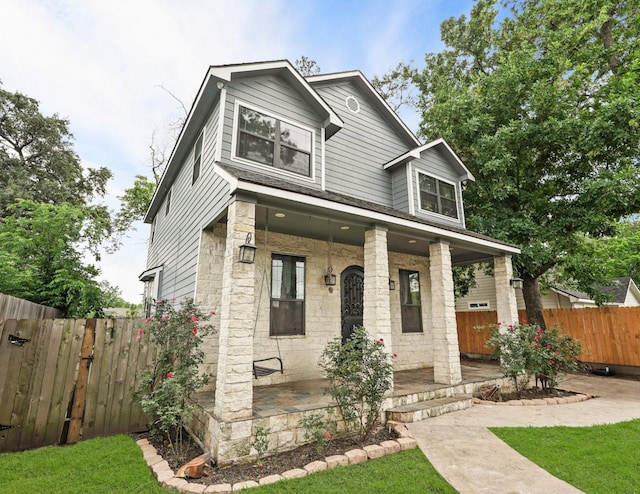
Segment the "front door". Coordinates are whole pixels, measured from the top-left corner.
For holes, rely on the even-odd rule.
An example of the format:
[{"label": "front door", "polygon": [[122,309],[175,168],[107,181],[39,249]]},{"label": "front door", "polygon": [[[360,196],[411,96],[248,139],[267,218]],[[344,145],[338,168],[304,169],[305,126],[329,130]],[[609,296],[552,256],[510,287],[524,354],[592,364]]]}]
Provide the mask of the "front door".
[{"label": "front door", "polygon": [[364,272],[362,267],[356,266],[350,266],[341,273],[341,330],[342,340],[345,341],[349,338],[353,332],[354,327],[358,327],[363,325],[363,305],[364,283]]}]

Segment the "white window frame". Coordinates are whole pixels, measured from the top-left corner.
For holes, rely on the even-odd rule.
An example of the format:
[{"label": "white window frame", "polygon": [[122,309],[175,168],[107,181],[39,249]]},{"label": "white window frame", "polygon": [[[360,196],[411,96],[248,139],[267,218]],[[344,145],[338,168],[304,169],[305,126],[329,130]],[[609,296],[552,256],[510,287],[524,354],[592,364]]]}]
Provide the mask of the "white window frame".
[{"label": "white window frame", "polygon": [[[435,175],[422,170],[416,169],[415,172],[415,184],[419,211],[425,214],[434,215],[446,219],[450,221],[461,222],[461,210],[459,196],[458,184],[454,182]],[[454,187],[454,193],[457,217],[448,216],[439,212],[430,211],[422,208],[420,188],[420,174],[433,178],[438,181],[446,183]]]},{"label": "white window frame", "polygon": [[468,302],[468,310],[490,310],[490,302],[486,301],[472,301]]},{"label": "white window frame", "polygon": [[[274,173],[293,178],[310,182],[315,182],[315,151],[316,133],[314,129],[300,123],[246,102],[237,99],[234,104],[234,113],[232,135],[232,147],[231,160],[253,166]],[[300,128],[311,133],[310,168],[310,175],[308,176],[286,170],[254,161],[238,156],[237,152],[239,128],[239,115],[241,106],[248,109],[261,113],[267,116]]]}]

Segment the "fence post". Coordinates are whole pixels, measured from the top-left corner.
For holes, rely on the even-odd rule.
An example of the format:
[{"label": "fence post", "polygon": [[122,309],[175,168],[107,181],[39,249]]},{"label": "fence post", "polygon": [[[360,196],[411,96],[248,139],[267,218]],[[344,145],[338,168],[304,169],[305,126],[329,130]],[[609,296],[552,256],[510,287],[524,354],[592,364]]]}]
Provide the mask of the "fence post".
[{"label": "fence post", "polygon": [[71,444],[76,443],[79,439],[84,414],[90,365],[93,358],[94,337],[96,325],[96,319],[87,319],[85,325],[85,329],[79,362],[78,376],[76,383],[68,433],[66,443]]}]

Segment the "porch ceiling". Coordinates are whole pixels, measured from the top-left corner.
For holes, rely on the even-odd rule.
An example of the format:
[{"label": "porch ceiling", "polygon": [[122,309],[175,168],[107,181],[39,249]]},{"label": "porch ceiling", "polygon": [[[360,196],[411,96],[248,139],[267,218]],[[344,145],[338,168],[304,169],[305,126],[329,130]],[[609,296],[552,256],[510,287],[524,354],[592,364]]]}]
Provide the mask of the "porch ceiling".
[{"label": "porch ceiling", "polygon": [[[334,243],[363,246],[365,231],[373,225],[374,221],[365,217],[359,217],[339,211],[329,211],[311,206],[297,204],[294,211],[286,201],[279,203],[275,201],[268,205],[256,204],[256,228],[262,230],[268,227],[268,231],[326,241],[330,236]],[[385,223],[388,230],[388,251],[428,257],[429,244],[440,238],[418,230]],[[459,265],[488,260],[502,252],[498,250],[455,239],[449,239],[453,263]]]}]

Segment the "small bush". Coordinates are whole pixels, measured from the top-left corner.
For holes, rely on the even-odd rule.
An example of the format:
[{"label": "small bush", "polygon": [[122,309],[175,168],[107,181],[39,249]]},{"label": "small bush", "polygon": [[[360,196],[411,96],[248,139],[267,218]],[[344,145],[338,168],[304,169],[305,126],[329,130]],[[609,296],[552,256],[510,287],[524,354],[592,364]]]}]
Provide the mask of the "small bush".
[{"label": "small bush", "polygon": [[379,420],[385,395],[391,389],[392,383],[392,356],[385,352],[383,339],[375,340],[371,338],[363,327],[358,327],[344,344],[339,336],[330,341],[322,352],[319,364],[329,382],[329,386],[325,390],[337,403],[338,409],[348,431],[356,432],[362,442],[367,437]]},{"label": "small bush", "polygon": [[581,351],[581,344],[568,335],[563,335],[558,328],[554,327],[545,330],[536,325],[528,324],[518,324],[505,327],[500,324],[491,326],[492,334],[485,345],[494,348],[493,354],[494,358],[499,359],[502,373],[513,380],[516,390],[520,395],[532,376],[541,380],[543,388],[555,388],[558,383],[558,373],[564,371],[576,371],[578,367],[578,357]]},{"label": "small bush", "polygon": [[326,418],[320,413],[313,413],[306,416],[300,421],[305,430],[305,440],[311,442],[315,443],[318,454],[321,454],[326,448],[335,435],[337,428],[336,421],[331,418]]},{"label": "small bush", "polygon": [[199,367],[205,357],[201,347],[204,336],[215,331],[213,327],[207,323],[210,317],[195,306],[192,299],[186,299],[177,310],[168,300],[160,300],[156,302],[154,315],[146,319],[145,327],[138,329],[138,339],[145,333],[149,333],[151,342],[158,345],[158,353],[155,366],[141,373],[141,389],[137,394],[142,409],[150,420],[151,432],[167,440],[175,455],[182,458],[182,435],[183,427],[191,417],[192,407],[188,401],[190,395],[208,382],[210,376],[199,373]]}]

